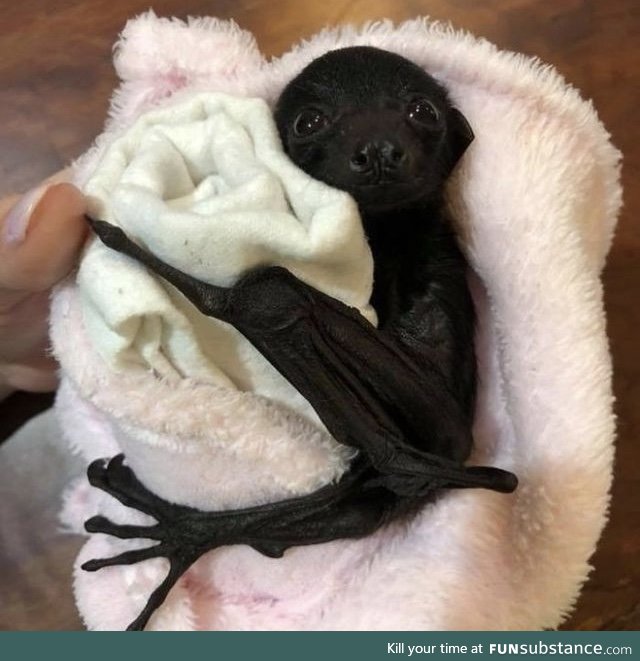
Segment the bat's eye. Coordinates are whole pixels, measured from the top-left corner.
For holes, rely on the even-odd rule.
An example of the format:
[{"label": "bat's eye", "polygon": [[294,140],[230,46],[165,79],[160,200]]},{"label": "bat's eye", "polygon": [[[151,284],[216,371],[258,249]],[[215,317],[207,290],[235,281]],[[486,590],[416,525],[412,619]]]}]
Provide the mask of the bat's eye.
[{"label": "bat's eye", "polygon": [[294,122],[293,127],[294,134],[299,137],[308,137],[319,131],[327,126],[329,122],[329,118],[321,110],[314,108],[307,108],[298,114]]},{"label": "bat's eye", "polygon": [[407,107],[407,116],[413,121],[419,124],[427,126],[436,124],[440,117],[440,113],[432,102],[425,98],[418,98],[411,101]]}]

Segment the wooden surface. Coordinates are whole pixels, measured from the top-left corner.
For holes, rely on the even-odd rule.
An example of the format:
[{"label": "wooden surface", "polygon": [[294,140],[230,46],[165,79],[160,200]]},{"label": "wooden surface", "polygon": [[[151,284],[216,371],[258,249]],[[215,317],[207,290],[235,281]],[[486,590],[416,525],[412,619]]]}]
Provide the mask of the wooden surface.
[{"label": "wooden surface", "polygon": [[[594,559],[595,571],[566,627],[576,629],[638,629],[640,624],[640,539],[637,467],[640,463],[640,451],[635,441],[640,429],[640,354],[635,346],[640,317],[638,303],[640,292],[640,196],[636,182],[640,175],[640,148],[637,125],[640,102],[640,3],[636,0],[564,0],[557,2],[526,0],[325,0],[316,3],[296,0],[168,0],[154,4],[157,14],[182,16],[211,14],[232,19],[254,32],[264,52],[273,56],[287,49],[290,44],[328,24],[363,21],[383,17],[399,20],[427,14],[488,38],[501,47],[537,56],[556,67],[593,102],[624,156],[625,207],[604,279],[615,374],[619,436],[611,518]],[[111,90],[116,82],[111,66],[111,46],[127,18],[148,8],[148,0],[23,0],[18,3],[4,3],[0,17],[0,195],[27,188],[83,152],[101,128]],[[0,601],[0,628],[79,628],[69,594],[59,596],[54,609],[40,611],[29,620],[4,611]],[[9,408],[14,420],[24,407],[15,397],[0,408],[0,431],[8,429]],[[12,568],[0,565],[0,581]],[[71,558],[73,548],[64,552]]]}]

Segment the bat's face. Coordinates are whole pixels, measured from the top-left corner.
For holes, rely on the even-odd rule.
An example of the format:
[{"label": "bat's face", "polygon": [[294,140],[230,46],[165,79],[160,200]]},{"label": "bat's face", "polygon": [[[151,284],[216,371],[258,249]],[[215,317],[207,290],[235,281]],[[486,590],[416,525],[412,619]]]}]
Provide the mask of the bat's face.
[{"label": "bat's face", "polygon": [[276,106],[275,117],[286,152],[299,167],[315,178],[350,193],[364,212],[373,213],[408,207],[428,198],[441,189],[443,183],[472,140],[474,134],[462,114],[452,106],[443,87],[418,66],[395,54],[369,47],[352,47],[329,52],[312,62],[284,89]]}]

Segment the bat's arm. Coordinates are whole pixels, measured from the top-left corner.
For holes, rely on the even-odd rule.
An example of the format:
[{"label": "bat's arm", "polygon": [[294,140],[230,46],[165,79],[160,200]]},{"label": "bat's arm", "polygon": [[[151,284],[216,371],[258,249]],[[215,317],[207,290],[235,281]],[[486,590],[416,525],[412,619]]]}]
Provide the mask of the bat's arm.
[{"label": "bat's arm", "polygon": [[120,228],[107,222],[86,216],[88,222],[95,233],[106,246],[139,261],[179,290],[203,313],[224,321],[228,319],[228,307],[229,293],[228,289],[205,283],[169,265],[131,240]]},{"label": "bat's arm", "polygon": [[[421,497],[438,486],[463,487],[481,486],[507,492],[516,487],[513,476],[497,469],[466,469],[460,461],[467,456],[471,441],[470,420],[443,374],[443,366],[438,363],[438,354],[423,337],[424,352],[419,355],[403,339],[377,330],[354,309],[304,283],[284,268],[267,267],[250,271],[228,290],[203,283],[166,264],[131,241],[121,230],[101,221],[93,221],[93,227],[107,245],[138,260],[176,286],[206,314],[232,323],[311,404],[336,440],[360,450],[383,476],[382,484],[399,495]],[[414,328],[409,335],[419,332]]]}]

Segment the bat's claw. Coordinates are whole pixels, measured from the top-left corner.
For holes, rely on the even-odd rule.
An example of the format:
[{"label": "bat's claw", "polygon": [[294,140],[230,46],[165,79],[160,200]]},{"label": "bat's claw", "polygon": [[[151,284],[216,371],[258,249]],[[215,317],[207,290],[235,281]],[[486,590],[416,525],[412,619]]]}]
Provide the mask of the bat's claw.
[{"label": "bat's claw", "polygon": [[470,485],[493,490],[502,493],[512,493],[518,487],[518,479],[516,475],[508,471],[494,467],[474,467],[467,468],[467,474],[474,483]]},{"label": "bat's claw", "polygon": [[281,558],[284,554],[284,553],[290,545],[286,545],[273,543],[264,542],[266,543],[253,544],[250,546],[263,555],[270,558]]},{"label": "bat's claw", "polygon": [[93,559],[86,562],[80,567],[84,570],[91,572],[97,571],[105,567],[112,566],[134,564],[148,559],[167,556],[168,550],[164,545],[160,544],[147,548],[127,551],[118,555],[102,559]]},{"label": "bat's claw", "polygon": [[116,525],[104,516],[93,516],[85,522],[84,527],[87,532],[94,533],[99,533],[112,534],[112,531]]},{"label": "bat's claw", "polygon": [[122,246],[126,244],[129,240],[122,229],[112,224],[102,220],[92,218],[85,214],[85,218],[95,234],[99,237],[102,242],[109,247],[114,249],[120,251]]},{"label": "bat's claw", "polygon": [[137,478],[131,469],[124,464],[124,455],[120,454],[109,461],[105,459],[98,459],[90,464],[87,473],[90,484],[113,496],[125,505],[137,509],[158,519],[162,512],[166,514],[171,507],[175,508],[177,516],[183,508],[163,500],[148,490]]},{"label": "bat's claw", "polygon": [[92,218],[86,215],[84,216],[92,229],[105,246],[141,262],[154,270],[152,262],[157,261],[151,254],[140,246],[133,242],[121,228],[102,220]]},{"label": "bat's claw", "polygon": [[94,516],[87,520],[84,525],[86,531],[92,533],[100,533],[109,535],[124,539],[128,539],[145,538],[159,540],[163,538],[161,525],[148,526],[144,526],[117,524],[103,516]]}]

